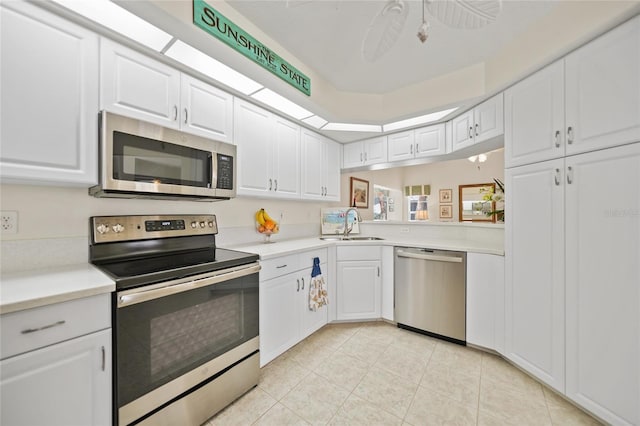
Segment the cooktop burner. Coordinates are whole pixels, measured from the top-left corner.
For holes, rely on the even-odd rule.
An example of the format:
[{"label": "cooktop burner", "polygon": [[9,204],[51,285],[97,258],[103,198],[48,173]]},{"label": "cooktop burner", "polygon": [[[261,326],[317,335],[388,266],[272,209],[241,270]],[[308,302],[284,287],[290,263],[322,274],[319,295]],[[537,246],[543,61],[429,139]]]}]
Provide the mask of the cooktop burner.
[{"label": "cooktop burner", "polygon": [[172,280],[184,277],[236,267],[256,262],[259,255],[215,247],[215,238],[217,226],[214,215],[194,216],[176,215],[178,216],[125,216],[91,217],[92,244],[90,246],[90,262],[116,280],[116,289],[120,290]]}]

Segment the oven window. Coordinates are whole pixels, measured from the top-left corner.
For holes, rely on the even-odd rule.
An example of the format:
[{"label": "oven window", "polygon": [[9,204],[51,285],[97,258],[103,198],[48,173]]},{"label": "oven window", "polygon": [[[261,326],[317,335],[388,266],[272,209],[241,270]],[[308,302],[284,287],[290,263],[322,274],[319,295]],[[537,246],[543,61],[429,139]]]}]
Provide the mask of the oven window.
[{"label": "oven window", "polygon": [[184,146],[114,131],[113,138],[113,178],[117,180],[169,184],[210,188],[212,183],[212,153]]},{"label": "oven window", "polygon": [[116,341],[117,399],[120,407],[245,342],[257,336],[259,327],[258,290],[258,273],[221,283],[117,309],[116,314]]}]

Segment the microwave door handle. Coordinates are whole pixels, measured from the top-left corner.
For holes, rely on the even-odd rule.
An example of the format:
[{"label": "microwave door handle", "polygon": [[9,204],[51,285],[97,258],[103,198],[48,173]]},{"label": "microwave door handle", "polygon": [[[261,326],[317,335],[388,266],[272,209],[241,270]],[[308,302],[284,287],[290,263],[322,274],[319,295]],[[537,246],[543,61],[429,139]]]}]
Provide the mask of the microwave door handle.
[{"label": "microwave door handle", "polygon": [[227,271],[221,271],[208,277],[184,282],[167,282],[165,286],[148,290],[140,289],[118,293],[117,298],[117,308],[120,308],[176,294],[210,285],[216,284],[256,273],[262,268],[257,262],[248,266],[244,266]]}]

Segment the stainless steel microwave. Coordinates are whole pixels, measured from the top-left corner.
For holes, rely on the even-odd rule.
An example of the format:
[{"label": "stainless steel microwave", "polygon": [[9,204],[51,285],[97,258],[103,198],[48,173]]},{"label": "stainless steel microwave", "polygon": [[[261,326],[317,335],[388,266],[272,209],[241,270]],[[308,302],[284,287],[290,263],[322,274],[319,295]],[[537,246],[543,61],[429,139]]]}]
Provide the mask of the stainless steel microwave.
[{"label": "stainless steel microwave", "polygon": [[103,111],[100,114],[100,134],[99,185],[89,188],[89,194],[98,197],[176,199],[186,199],[204,201],[235,198],[236,164],[236,147],[233,145],[185,133],[177,130]]}]

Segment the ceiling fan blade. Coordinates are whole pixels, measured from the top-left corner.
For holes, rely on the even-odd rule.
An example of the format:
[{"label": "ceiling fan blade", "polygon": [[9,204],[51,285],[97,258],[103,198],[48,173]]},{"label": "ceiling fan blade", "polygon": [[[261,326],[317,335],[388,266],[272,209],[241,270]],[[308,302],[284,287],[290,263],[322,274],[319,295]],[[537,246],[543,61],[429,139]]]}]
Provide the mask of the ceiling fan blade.
[{"label": "ceiling fan blade", "polygon": [[384,7],[375,17],[367,29],[365,35],[362,45],[362,55],[364,59],[370,62],[374,62],[390,50],[397,40],[402,32],[408,13],[409,6],[402,0],[390,0]]},{"label": "ceiling fan blade", "polygon": [[477,29],[495,21],[500,13],[502,8],[502,0],[428,0],[425,5],[431,15],[449,27],[461,29]]}]

